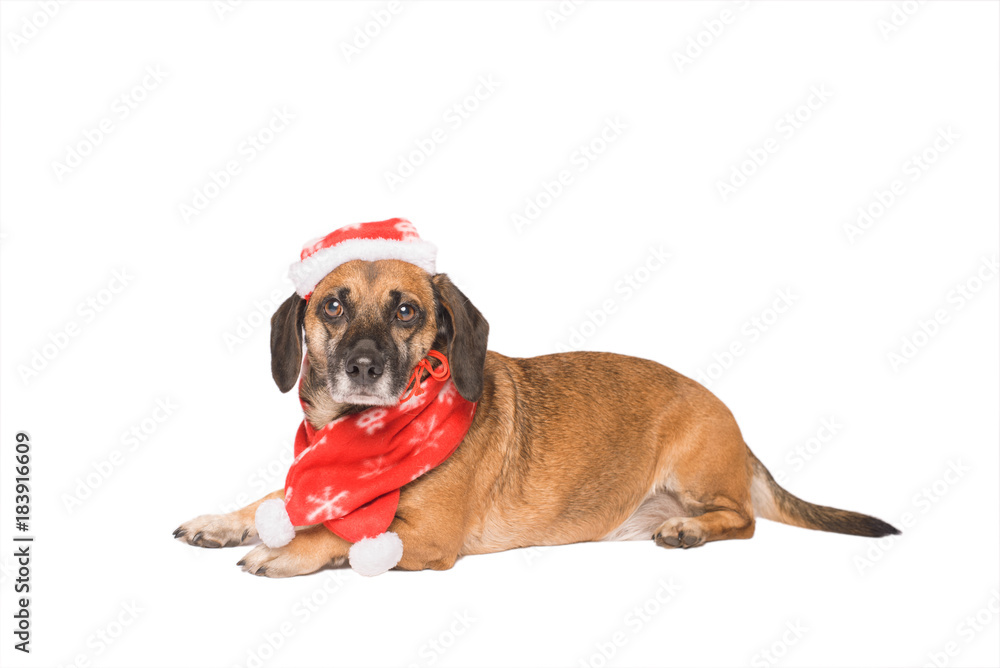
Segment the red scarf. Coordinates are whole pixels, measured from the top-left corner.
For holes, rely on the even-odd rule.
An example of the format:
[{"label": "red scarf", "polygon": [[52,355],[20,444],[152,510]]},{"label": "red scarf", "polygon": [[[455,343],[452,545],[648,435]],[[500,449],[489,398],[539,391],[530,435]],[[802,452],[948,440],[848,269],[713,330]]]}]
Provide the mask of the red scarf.
[{"label": "red scarf", "polygon": [[[414,371],[408,391],[397,405],[372,407],[338,419],[317,430],[305,419],[299,427],[294,448],[295,458],[286,478],[284,505],[292,525],[301,526],[323,523],[331,531],[352,543],[386,532],[395,516],[401,488],[446,460],[466,436],[477,406],[460,396],[451,380],[447,360],[439,352],[431,351],[430,355],[440,360],[442,365],[435,369],[427,359],[421,361]],[[421,384],[420,378],[425,370],[430,374]]]}]

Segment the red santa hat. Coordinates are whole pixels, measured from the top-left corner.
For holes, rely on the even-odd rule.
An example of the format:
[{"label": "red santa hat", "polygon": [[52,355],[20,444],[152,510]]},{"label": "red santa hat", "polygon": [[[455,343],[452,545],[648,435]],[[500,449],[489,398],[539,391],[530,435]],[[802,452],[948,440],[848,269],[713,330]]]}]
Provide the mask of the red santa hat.
[{"label": "red santa hat", "polygon": [[435,273],[436,246],[420,238],[413,224],[403,218],[393,218],[388,220],[348,225],[306,244],[301,253],[300,261],[290,266],[289,276],[298,294],[306,299],[323,278],[337,267],[351,260],[373,261],[391,259],[404,261],[415,265],[431,273]]}]

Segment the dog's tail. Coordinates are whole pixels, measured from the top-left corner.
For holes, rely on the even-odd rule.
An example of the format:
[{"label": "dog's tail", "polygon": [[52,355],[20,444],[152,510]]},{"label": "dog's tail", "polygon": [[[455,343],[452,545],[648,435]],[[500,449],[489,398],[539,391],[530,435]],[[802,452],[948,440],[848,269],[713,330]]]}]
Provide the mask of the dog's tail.
[{"label": "dog's tail", "polygon": [[799,527],[830,532],[871,537],[878,537],[901,533],[895,527],[877,518],[859,513],[813,504],[800,499],[779,486],[764,465],[747,449],[752,474],[751,497],[756,516]]}]

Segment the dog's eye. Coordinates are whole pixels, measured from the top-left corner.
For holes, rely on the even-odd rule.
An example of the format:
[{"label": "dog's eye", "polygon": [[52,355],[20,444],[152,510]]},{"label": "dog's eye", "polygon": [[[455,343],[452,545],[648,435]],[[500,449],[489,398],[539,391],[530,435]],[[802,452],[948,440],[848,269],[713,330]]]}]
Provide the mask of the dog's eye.
[{"label": "dog's eye", "polygon": [[330,299],[324,303],[324,310],[328,316],[336,318],[343,315],[344,310],[340,301],[336,299]]},{"label": "dog's eye", "polygon": [[401,321],[406,322],[412,321],[416,315],[416,308],[408,304],[402,304],[397,308],[396,318]]}]

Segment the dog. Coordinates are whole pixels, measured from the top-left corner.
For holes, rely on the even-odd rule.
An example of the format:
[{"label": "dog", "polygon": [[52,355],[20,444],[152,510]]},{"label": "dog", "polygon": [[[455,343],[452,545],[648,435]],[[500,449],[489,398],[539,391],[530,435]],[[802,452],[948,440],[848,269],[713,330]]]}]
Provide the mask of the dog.
[{"label": "dog", "polygon": [[[432,273],[402,260],[346,261],[320,280],[307,301],[295,293],[278,308],[271,321],[271,374],[282,393],[291,390],[299,379],[304,346],[308,360],[298,388],[307,420],[316,430],[345,415],[398,401],[416,364],[433,349],[447,355],[455,388],[463,398],[478,403],[473,421],[459,447],[443,463],[402,488],[391,530],[400,536],[404,548],[397,569],[450,569],[461,556],[589,541],[651,540],[667,549],[689,549],[719,540],[752,538],[756,516],[808,529],[871,537],[900,533],[876,517],[805,502],[783,489],[748,448],[730,410],[704,386],[654,361],[607,353],[573,352],[515,359],[487,350],[489,323],[444,273]],[[301,575],[346,562],[351,544],[323,526],[296,527],[294,539],[283,547],[256,546],[238,562],[245,572],[270,578]],[[197,517],[175,529],[175,538],[196,546],[212,548],[238,546],[256,538],[255,511],[262,501],[283,496],[279,490],[233,513]]]}]

